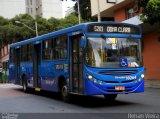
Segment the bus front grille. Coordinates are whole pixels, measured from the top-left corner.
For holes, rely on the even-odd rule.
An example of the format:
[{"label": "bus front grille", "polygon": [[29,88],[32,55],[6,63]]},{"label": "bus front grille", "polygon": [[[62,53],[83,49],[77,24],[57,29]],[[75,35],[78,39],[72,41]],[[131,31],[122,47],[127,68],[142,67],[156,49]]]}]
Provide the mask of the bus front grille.
[{"label": "bus front grille", "polygon": [[128,75],[135,74],[139,71],[135,70],[107,70],[105,71],[100,71],[99,74],[108,75],[117,76]]}]

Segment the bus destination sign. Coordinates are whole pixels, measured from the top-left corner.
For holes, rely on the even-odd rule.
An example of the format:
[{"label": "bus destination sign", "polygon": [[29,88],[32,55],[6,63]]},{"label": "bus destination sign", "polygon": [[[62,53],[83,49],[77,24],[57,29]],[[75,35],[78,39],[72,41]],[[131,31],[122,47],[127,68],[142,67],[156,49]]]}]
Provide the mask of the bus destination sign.
[{"label": "bus destination sign", "polygon": [[108,25],[104,24],[92,24],[94,25],[89,25],[88,28],[88,32],[101,33],[118,33],[133,34],[139,34],[140,32],[138,28],[132,26],[120,24],[121,25],[117,24],[106,24]]}]

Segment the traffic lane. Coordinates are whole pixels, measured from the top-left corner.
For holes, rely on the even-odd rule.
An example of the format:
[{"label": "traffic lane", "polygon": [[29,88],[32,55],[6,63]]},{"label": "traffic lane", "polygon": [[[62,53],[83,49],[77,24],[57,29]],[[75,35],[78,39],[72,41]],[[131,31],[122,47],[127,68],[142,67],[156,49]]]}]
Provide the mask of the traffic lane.
[{"label": "traffic lane", "polygon": [[[160,93],[160,89],[149,88],[145,88],[145,92],[143,93],[138,93],[126,94],[122,94],[118,95],[117,100],[111,103],[106,102],[106,101],[102,96],[96,97],[84,97],[84,99],[74,100],[76,102],[73,104],[77,104],[80,106],[86,107],[91,109],[92,107],[92,111],[95,110],[93,111],[97,110],[97,112],[112,113],[142,113],[147,112],[160,113]],[[86,103],[83,103],[84,102]]]},{"label": "traffic lane", "polygon": [[11,91],[12,90],[13,90],[17,93],[14,97],[10,92],[11,95],[0,98],[0,112],[3,113],[7,112],[18,113],[60,113],[58,112],[64,113],[62,112],[69,113],[76,112],[76,110],[72,109],[68,109],[67,104],[66,104],[60,100],[58,96],[54,94],[54,95],[52,94],[48,95],[48,93],[40,93],[32,91],[30,94],[27,94],[23,93],[23,90],[18,88],[12,88],[10,89],[3,89],[3,91],[6,91],[2,93],[7,93]]},{"label": "traffic lane", "polygon": [[[10,91],[14,91],[15,95],[13,96],[8,96],[1,98],[0,99],[0,112],[7,112],[28,113],[58,113],[56,112],[65,113],[119,113],[148,112],[159,112],[160,108],[160,104],[159,102],[160,96],[157,94],[160,94],[160,90],[159,89],[155,89],[147,88],[145,92],[145,93],[134,94],[124,95],[119,95],[117,99],[117,100],[112,103],[108,103],[103,97],[104,96],[72,96],[72,103],[68,104],[61,101],[58,95],[54,93],[48,92],[43,91],[43,92],[27,94],[23,93],[22,89],[20,88],[15,88],[17,87],[13,88],[4,90],[3,88],[4,94],[10,92]],[[9,94],[13,95],[12,93]]]},{"label": "traffic lane", "polygon": [[24,92],[23,94],[22,87],[20,86],[8,85],[10,86],[6,85],[8,86],[0,86],[0,100],[5,98],[14,97],[22,96],[26,96],[26,95]]}]

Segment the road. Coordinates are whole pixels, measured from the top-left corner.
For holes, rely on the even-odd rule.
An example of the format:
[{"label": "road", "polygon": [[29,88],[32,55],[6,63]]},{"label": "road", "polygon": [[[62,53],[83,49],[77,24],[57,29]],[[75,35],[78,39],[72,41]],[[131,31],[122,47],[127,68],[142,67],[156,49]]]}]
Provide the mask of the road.
[{"label": "road", "polygon": [[[27,94],[23,93],[22,88],[21,86],[17,86],[12,84],[0,84],[0,112],[3,113],[9,112],[10,113],[40,113],[47,114],[47,113],[51,114],[56,113],[71,114],[76,116],[76,114],[88,114],[93,116],[97,118],[102,118],[106,115],[102,116],[104,114],[108,114],[113,116],[110,117],[113,117],[116,113],[119,114],[123,113],[124,115],[122,116],[132,113],[159,113],[160,115],[160,89],[148,88],[146,88],[144,93],[131,94],[125,95],[118,95],[117,100],[112,103],[107,103],[103,97],[104,96],[92,96],[88,97],[84,96],[74,96],[72,100],[72,103],[66,103],[60,100],[59,96],[56,94],[49,92],[36,92],[32,91],[31,93]],[[94,116],[95,114],[98,116]]]}]

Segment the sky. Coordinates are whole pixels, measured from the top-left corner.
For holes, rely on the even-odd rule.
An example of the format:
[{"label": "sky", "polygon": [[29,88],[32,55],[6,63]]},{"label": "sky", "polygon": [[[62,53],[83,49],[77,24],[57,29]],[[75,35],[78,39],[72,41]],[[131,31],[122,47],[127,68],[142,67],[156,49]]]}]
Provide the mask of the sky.
[{"label": "sky", "polygon": [[68,1],[64,0],[62,3],[63,9],[63,15],[64,17],[67,10],[75,5],[75,2],[74,2],[70,0],[66,0]]}]

